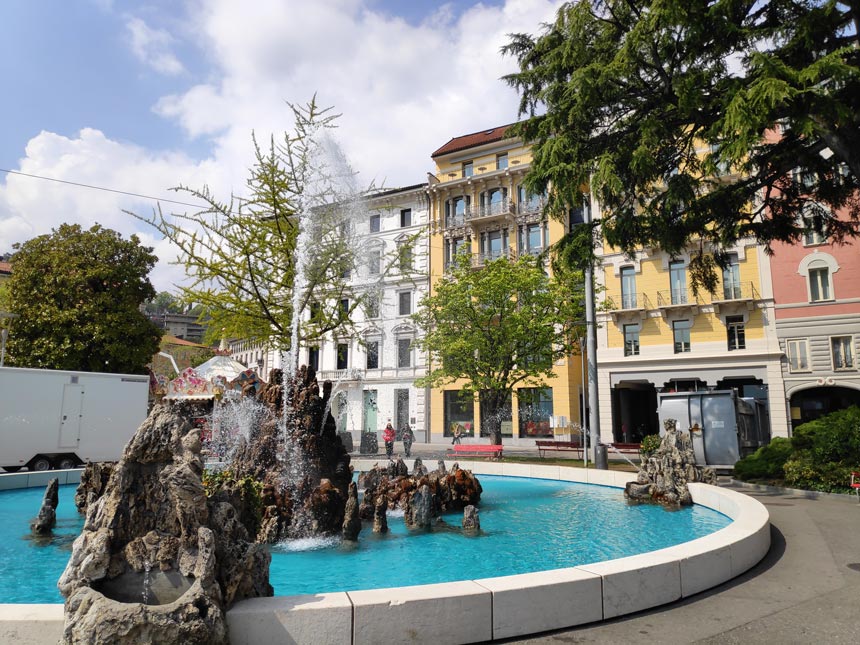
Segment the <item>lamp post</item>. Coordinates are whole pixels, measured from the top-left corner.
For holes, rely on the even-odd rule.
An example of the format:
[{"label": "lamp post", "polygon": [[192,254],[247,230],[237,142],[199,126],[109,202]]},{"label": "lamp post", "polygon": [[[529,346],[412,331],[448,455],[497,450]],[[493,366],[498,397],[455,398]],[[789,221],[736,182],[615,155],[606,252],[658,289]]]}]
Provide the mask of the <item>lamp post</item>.
[{"label": "lamp post", "polygon": [[[589,415],[589,427],[595,465],[599,465],[601,461],[597,458],[600,441],[599,412],[597,382],[597,360],[596,355],[597,335],[595,309],[595,297],[593,279],[593,263],[589,262],[586,267],[584,276],[585,286],[586,343],[587,355],[588,387]],[[590,229],[592,220],[590,204],[587,200],[584,204],[584,222]]]}]

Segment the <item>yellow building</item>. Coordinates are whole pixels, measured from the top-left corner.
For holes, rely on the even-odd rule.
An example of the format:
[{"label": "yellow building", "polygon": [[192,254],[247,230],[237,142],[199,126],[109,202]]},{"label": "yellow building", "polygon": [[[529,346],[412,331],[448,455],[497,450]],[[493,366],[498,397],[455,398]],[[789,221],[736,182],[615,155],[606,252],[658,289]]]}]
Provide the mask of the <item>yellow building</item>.
[{"label": "yellow building", "polygon": [[[431,154],[437,170],[429,179],[428,191],[430,199],[429,271],[431,291],[457,253],[466,247],[471,253],[474,267],[479,268],[487,260],[504,256],[514,258],[525,253],[539,254],[564,235],[567,223],[546,220],[541,196],[527,194],[522,182],[531,162],[530,148],[508,134],[509,125],[487,130],[454,138]],[[502,430],[505,443],[532,445],[537,438],[570,433],[571,424],[581,424],[582,366],[579,356],[571,356],[555,367],[556,377],[546,380],[547,387],[538,392],[533,388],[522,398],[515,396],[508,417],[502,419]],[[456,383],[430,392],[430,428],[432,441],[443,441],[452,434],[452,428],[459,424],[469,438],[480,436],[482,427],[480,397],[464,405],[457,396],[460,388]],[[582,213],[573,213],[572,220],[580,222]]]},{"label": "yellow building", "polygon": [[737,394],[766,404],[763,409],[769,414],[772,436],[789,436],[780,365],[781,352],[776,334],[770,266],[762,248],[749,238],[728,249],[731,259],[714,294],[692,292],[688,273],[690,251],[672,256],[658,249],[641,249],[631,257],[604,245],[595,279],[602,288],[598,296],[598,379],[601,437],[602,442],[639,441],[643,435],[658,433],[657,393],[711,390],[735,390]]}]

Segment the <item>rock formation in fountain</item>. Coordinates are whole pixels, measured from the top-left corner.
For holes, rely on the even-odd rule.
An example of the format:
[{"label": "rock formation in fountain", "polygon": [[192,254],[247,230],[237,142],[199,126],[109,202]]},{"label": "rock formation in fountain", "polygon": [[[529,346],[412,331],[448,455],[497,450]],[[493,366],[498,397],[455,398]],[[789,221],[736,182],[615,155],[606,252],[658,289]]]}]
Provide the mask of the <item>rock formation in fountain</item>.
[{"label": "rock formation in fountain", "polygon": [[92,503],[102,495],[115,465],[115,462],[93,462],[86,465],[81,475],[81,479],[74,498],[76,507],[81,514],[86,514],[88,505]]},{"label": "rock formation in fountain", "polygon": [[83,532],[75,541],[71,557],[58,585],[65,599],[64,643],[183,643],[218,644],[228,642],[225,615],[227,607],[244,598],[273,595],[268,576],[270,556],[265,546],[252,543],[236,509],[222,497],[207,500],[202,481],[203,466],[199,434],[179,404],[158,404],[127,445],[101,496],[89,503]]},{"label": "rock formation in fountain", "polygon": [[428,474],[429,471],[427,469],[420,458],[416,458],[413,465],[413,477],[419,478]]},{"label": "rock formation in fountain", "polygon": [[356,483],[350,482],[348,490],[348,497],[345,509],[345,516],[342,531],[343,539],[349,541],[356,541],[360,532],[362,525],[359,515],[359,504]]},{"label": "rock formation in fountain", "polygon": [[480,532],[479,510],[474,506],[470,505],[465,507],[462,523],[462,527],[465,532],[472,534],[476,534]]},{"label": "rock formation in fountain", "polygon": [[444,469],[444,462],[439,470],[427,473],[422,464],[418,475],[391,475],[392,472],[402,472],[397,464],[390,463],[384,468],[376,466],[360,477],[359,485],[365,488],[364,498],[359,509],[360,518],[367,520],[372,519],[375,513],[374,501],[381,496],[387,500],[387,509],[392,510],[399,508],[403,510],[405,523],[411,528],[427,528],[442,513],[462,510],[468,505],[474,505],[479,502],[482,489],[478,480],[470,471],[460,469],[456,463],[450,472]]},{"label": "rock formation in fountain", "polygon": [[59,501],[58,496],[58,490],[59,484],[57,478],[52,478],[46,487],[41,506],[37,516],[31,523],[31,531],[36,535],[47,535],[51,533],[56,524],[56,510]]},{"label": "rock formation in fountain", "polygon": [[379,495],[374,503],[373,530],[374,533],[388,533],[387,516],[387,512],[388,502],[384,495]]},{"label": "rock formation in fountain", "polygon": [[[272,370],[269,382],[260,392],[260,399],[274,412],[274,418],[253,431],[246,446],[237,450],[229,467],[236,479],[250,477],[263,482],[263,522],[258,537],[259,541],[272,543],[288,538],[336,534],[342,531],[349,484],[351,480],[350,458],[337,434],[335,421],[329,411],[332,384],[328,381],[324,382],[321,393],[313,369],[302,366],[293,379],[285,384],[281,370]],[[284,418],[284,398],[286,394],[289,402]]]},{"label": "rock formation in fountain", "polygon": [[687,484],[691,482],[716,483],[716,475],[713,468],[696,465],[692,442],[688,433],[677,431],[675,419],[666,419],[664,423],[665,433],[658,449],[648,456],[643,456],[636,482],[628,482],[625,488],[625,497],[630,500],[655,502],[669,506],[689,505],[693,503]]}]

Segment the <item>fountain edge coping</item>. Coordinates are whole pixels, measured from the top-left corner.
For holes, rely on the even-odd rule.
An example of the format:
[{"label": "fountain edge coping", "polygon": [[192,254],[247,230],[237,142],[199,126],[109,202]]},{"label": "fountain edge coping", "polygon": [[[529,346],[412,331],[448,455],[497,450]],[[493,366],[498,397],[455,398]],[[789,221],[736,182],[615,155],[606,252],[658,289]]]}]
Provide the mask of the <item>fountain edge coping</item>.
[{"label": "fountain edge coping", "polygon": [[[770,549],[770,524],[768,511],[759,501],[735,491],[698,483],[688,485],[694,502],[727,515],[734,522],[710,535],[657,551],[575,567],[501,577],[406,587],[253,599],[238,602],[226,615],[233,645],[290,640],[297,643],[433,642],[467,643],[514,637],[589,623],[637,612],[684,598],[726,582],[756,565]],[[459,461],[460,465],[478,475],[504,475],[576,482],[621,488],[636,477],[635,473],[533,464],[481,461]],[[0,604],[0,642],[39,643],[62,636],[63,604],[23,605]],[[75,483],[80,478],[80,470],[0,475],[0,490],[46,485],[48,480],[66,472],[66,483]],[[387,460],[359,459],[352,461],[357,471],[365,471]],[[27,485],[3,486],[5,477],[27,477]],[[449,469],[455,460],[445,460]]]}]

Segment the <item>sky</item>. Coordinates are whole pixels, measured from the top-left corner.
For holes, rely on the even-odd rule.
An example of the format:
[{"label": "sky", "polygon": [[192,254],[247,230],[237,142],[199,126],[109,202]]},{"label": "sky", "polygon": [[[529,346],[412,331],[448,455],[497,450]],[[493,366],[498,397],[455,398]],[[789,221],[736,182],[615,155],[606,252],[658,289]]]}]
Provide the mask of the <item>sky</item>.
[{"label": "sky", "polygon": [[[518,96],[499,78],[517,68],[514,60],[499,53],[511,32],[538,33],[554,16],[561,0],[456,0],[446,3],[421,0],[158,0],[139,2],[116,0],[35,0],[0,2],[0,81],[4,90],[0,112],[0,254],[13,251],[12,245],[51,231],[63,223],[100,224],[153,246],[160,262],[149,276],[158,291],[169,291],[184,278],[169,244],[147,225],[124,212],[151,214],[156,201],[5,172],[11,171],[165,199],[189,200],[169,190],[179,185],[208,189],[223,199],[243,193],[253,151],[250,137],[282,136],[293,125],[288,103],[303,104],[313,98],[341,114],[336,137],[361,184],[394,187],[423,183],[433,166],[430,154],[450,138],[517,121]],[[194,212],[193,208],[164,203],[166,212]]]}]

